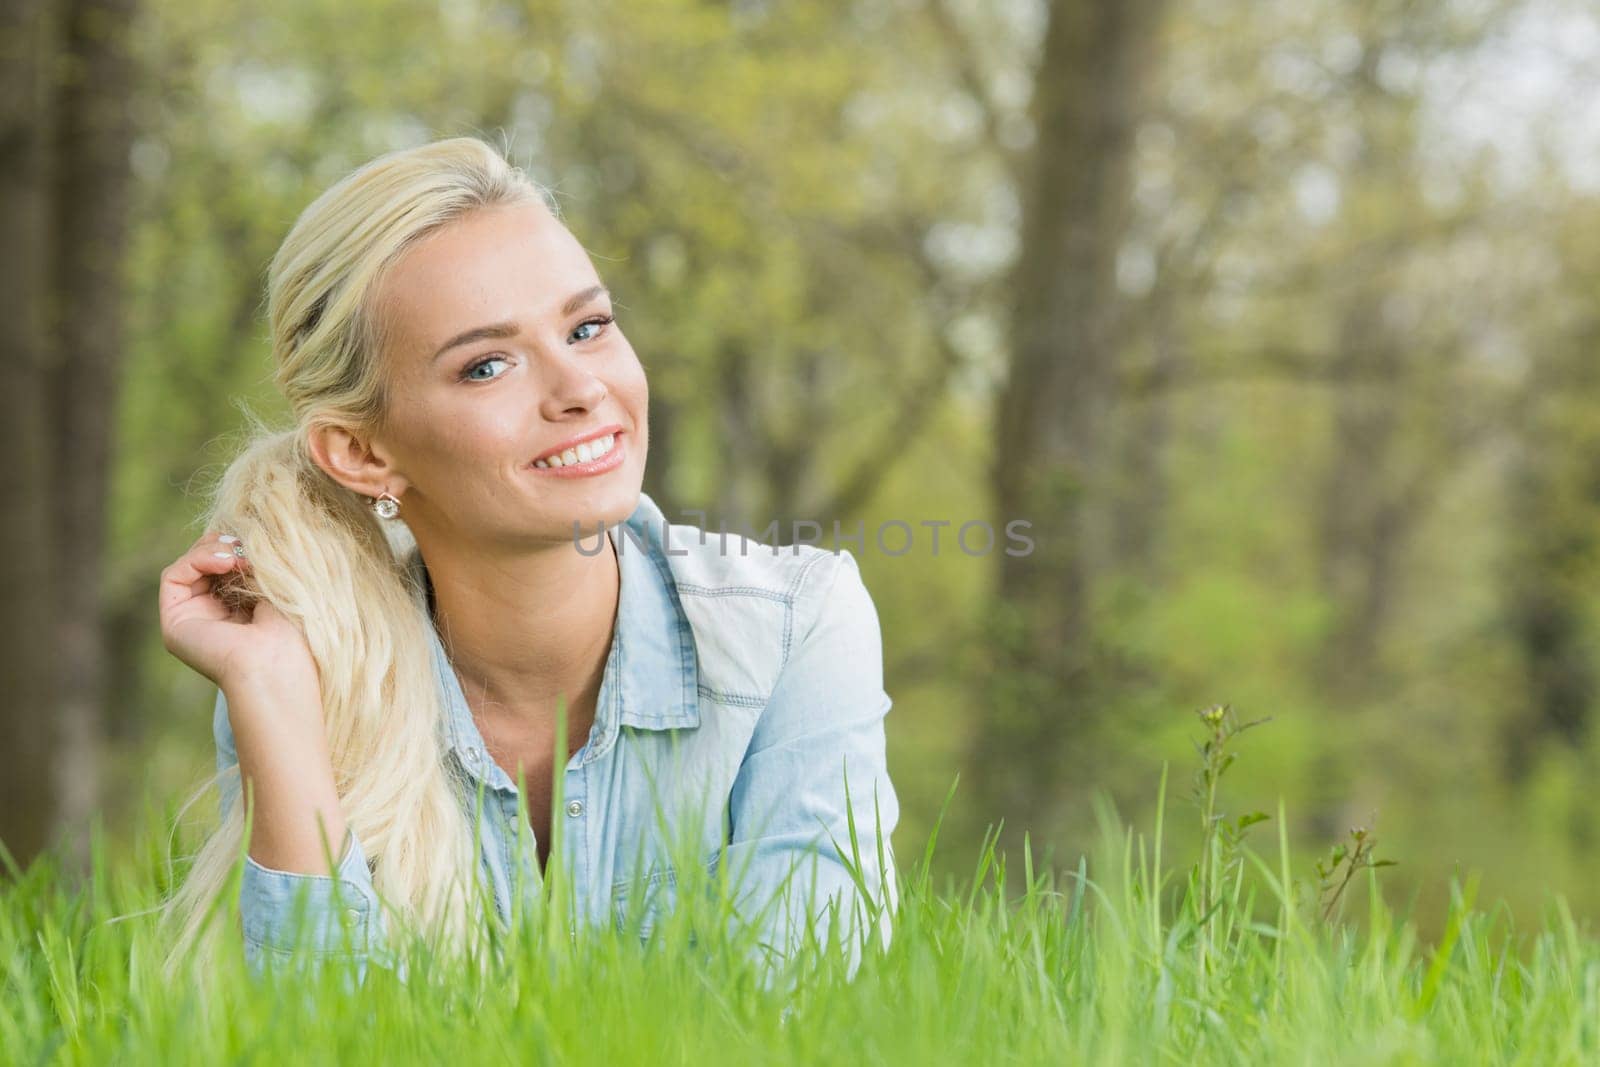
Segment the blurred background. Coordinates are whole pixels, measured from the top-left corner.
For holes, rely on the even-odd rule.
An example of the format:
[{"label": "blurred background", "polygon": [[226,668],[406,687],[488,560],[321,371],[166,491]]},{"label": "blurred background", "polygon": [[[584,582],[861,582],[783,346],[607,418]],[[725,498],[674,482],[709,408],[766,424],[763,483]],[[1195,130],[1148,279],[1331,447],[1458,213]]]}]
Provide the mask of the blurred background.
[{"label": "blurred background", "polygon": [[[6,632],[0,738],[0,840],[24,862],[53,842],[81,864],[94,819],[115,851],[210,771],[212,686],[163,651],[155,608],[158,573],[198,535],[199,490],[227,461],[246,406],[277,419],[262,309],[265,265],[298,212],[330,182],[378,153],[448,135],[494,140],[550,188],[608,284],[653,386],[649,491],[676,521],[865,523],[857,555],[883,621],[901,863],[918,860],[956,775],[961,775],[938,845],[948,871],[970,873],[986,828],[1005,819],[1003,846],[1070,866],[1094,842],[1093,793],[1148,826],[1165,763],[1175,854],[1199,818],[1186,802],[1200,707],[1219,702],[1271,723],[1244,736],[1222,807],[1286,812],[1300,876],[1355,824],[1373,828],[1389,895],[1431,922],[1454,872],[1483,871],[1482,895],[1530,916],[1558,889],[1581,915],[1600,915],[1600,736],[1600,12],[1578,0],[865,0],[855,2],[372,0],[13,0],[0,15],[0,333],[0,547]],[[963,522],[1027,520],[1034,552],[968,554],[953,539]]]}]

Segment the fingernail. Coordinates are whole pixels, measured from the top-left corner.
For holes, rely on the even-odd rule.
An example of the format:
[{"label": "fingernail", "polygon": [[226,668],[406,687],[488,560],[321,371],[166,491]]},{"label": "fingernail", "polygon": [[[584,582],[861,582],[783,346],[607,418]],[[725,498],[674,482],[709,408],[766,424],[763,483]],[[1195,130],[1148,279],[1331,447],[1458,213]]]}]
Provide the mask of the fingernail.
[{"label": "fingernail", "polygon": [[219,539],[222,543],[231,544],[238,542],[239,538],[233,535],[220,535]]},{"label": "fingernail", "polygon": [[233,553],[229,552],[214,552],[213,554],[215,558],[230,559],[234,558]]}]

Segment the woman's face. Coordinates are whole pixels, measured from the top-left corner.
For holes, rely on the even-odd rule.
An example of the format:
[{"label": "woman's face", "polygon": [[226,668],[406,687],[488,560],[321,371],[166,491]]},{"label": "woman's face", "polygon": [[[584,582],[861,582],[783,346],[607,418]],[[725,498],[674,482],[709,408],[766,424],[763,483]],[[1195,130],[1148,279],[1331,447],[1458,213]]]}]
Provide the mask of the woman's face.
[{"label": "woman's face", "polygon": [[[465,529],[469,540],[500,540],[513,549],[530,541],[573,540],[576,521],[592,543],[597,522],[620,525],[636,508],[646,462],[648,389],[643,368],[612,314],[611,301],[583,247],[542,203],[478,209],[431,234],[397,260],[378,294],[377,310],[389,332],[384,357],[391,366],[391,403],[384,427],[373,438],[392,466],[386,481],[420,542]],[[567,461],[559,468],[546,459],[561,449]],[[611,451],[601,455],[608,434]]]}]

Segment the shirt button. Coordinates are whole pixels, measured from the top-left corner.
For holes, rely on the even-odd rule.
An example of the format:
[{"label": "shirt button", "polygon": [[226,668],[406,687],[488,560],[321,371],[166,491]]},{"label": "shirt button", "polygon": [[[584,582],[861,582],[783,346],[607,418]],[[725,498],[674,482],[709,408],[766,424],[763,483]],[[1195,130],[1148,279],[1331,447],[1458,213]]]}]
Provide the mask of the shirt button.
[{"label": "shirt button", "polygon": [[573,800],[568,804],[566,809],[569,816],[573,817],[577,817],[581,815],[583,811],[583,805],[581,801],[577,800]]}]

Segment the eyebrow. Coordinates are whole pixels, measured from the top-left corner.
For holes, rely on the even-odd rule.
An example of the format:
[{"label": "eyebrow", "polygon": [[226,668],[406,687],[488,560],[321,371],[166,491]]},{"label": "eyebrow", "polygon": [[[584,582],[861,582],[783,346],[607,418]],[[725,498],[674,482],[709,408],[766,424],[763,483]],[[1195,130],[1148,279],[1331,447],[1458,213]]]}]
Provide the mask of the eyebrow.
[{"label": "eyebrow", "polygon": [[[501,339],[515,336],[521,331],[515,322],[503,322],[473,328],[465,331],[450,339],[435,352],[430,362],[434,362],[451,349],[482,340],[491,339]],[[597,297],[610,294],[605,285],[594,285],[571,296],[562,306],[559,313],[564,317],[572,314]]]}]

